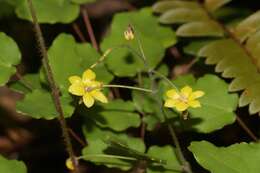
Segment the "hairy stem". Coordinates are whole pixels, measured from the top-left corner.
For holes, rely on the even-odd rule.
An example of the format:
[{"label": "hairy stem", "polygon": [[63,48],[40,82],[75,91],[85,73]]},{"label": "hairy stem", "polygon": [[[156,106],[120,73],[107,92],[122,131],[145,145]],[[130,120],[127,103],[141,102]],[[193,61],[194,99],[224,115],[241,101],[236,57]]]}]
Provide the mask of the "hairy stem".
[{"label": "hairy stem", "polygon": [[78,171],[74,153],[73,150],[70,137],[68,131],[66,122],[64,116],[63,110],[61,104],[59,93],[59,90],[55,82],[51,68],[49,63],[47,51],[46,49],[44,40],[40,26],[38,22],[36,12],[33,5],[32,0],[27,0],[30,11],[33,21],[35,32],[36,38],[39,45],[39,48],[42,55],[42,61],[45,72],[52,92],[52,96],[56,110],[57,111],[59,115],[58,119],[61,126],[63,136],[66,147],[67,153],[68,151],[69,156],[72,160],[73,166],[75,169],[75,173],[78,173]]}]

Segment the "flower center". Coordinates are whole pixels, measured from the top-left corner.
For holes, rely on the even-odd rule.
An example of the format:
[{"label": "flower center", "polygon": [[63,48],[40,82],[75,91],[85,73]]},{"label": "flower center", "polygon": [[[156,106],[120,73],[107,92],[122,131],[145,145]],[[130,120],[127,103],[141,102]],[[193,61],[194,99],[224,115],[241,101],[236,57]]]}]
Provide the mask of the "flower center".
[{"label": "flower center", "polygon": [[96,88],[92,87],[89,86],[84,88],[86,92],[90,92]]},{"label": "flower center", "polygon": [[185,95],[181,94],[178,96],[180,96],[179,99],[181,102],[188,103],[188,99]]}]

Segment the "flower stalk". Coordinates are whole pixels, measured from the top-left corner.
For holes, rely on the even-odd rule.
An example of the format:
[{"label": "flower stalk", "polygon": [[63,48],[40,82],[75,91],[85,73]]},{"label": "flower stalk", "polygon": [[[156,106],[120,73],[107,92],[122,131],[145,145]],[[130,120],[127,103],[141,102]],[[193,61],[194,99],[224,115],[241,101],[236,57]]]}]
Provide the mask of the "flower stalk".
[{"label": "flower stalk", "polygon": [[32,0],[27,0],[29,8],[32,18],[34,26],[36,38],[40,48],[40,51],[42,55],[42,61],[46,76],[50,86],[52,92],[51,92],[55,107],[55,108],[59,115],[58,118],[59,122],[61,126],[63,136],[66,147],[66,149],[69,155],[72,160],[72,164],[75,169],[73,172],[78,173],[77,165],[71,142],[71,140],[68,131],[66,122],[61,104],[59,93],[59,90],[56,84],[54,79],[52,70],[49,63],[48,56],[44,40],[42,33],[37,17],[36,12],[33,5]]}]

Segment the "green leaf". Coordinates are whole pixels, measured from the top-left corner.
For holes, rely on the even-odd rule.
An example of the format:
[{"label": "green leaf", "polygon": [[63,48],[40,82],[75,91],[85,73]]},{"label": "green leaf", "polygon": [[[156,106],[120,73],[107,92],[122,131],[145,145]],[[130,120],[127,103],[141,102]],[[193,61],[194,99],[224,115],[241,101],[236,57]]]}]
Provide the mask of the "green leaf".
[{"label": "green leaf", "polygon": [[[71,35],[65,34],[60,34],[54,41],[48,52],[50,65],[53,71],[55,81],[56,81],[61,89],[67,91],[69,84],[68,78],[73,75],[81,76],[86,69],[88,68],[98,60],[100,56],[95,49],[88,44],[80,44],[76,43],[74,39]],[[104,82],[109,82],[114,78],[106,69],[104,65],[100,64],[96,68],[92,69],[97,73],[97,80]]]},{"label": "green leaf", "polygon": [[[123,170],[128,170],[132,167],[134,163],[132,162],[126,161],[119,159],[114,158],[94,157],[88,157],[88,155],[104,154],[115,155],[123,155],[124,157],[124,153],[117,153],[119,152],[109,150],[107,144],[103,141],[108,137],[113,137],[123,141],[131,148],[141,152],[145,152],[145,146],[143,142],[140,138],[136,138],[127,136],[125,133],[116,133],[107,129],[99,128],[100,127],[93,125],[96,124],[92,122],[88,122],[88,125],[83,126],[83,131],[89,145],[84,148],[82,152],[84,159],[95,163],[96,164],[100,165],[105,165],[108,167],[114,167],[119,168]],[[90,127],[91,124],[91,129]]]},{"label": "green leaf", "polygon": [[[169,29],[159,25],[155,16],[153,16],[151,10],[148,8],[146,8],[136,12],[126,12],[117,14],[114,16],[111,28],[111,32],[103,41],[101,45],[103,52],[109,48],[117,47],[119,45],[131,46],[134,50],[140,52],[139,49],[137,37],[140,39],[150,68],[155,68],[162,59],[164,54],[165,49],[171,45],[176,43],[175,33]],[[142,59],[125,47],[123,48],[118,48],[113,51],[109,55],[106,60],[106,63],[108,67],[115,75],[120,76],[135,76],[137,72],[144,70],[144,67]],[[124,32],[127,28],[130,23],[133,26],[135,31],[135,39],[131,41],[126,41],[124,37]]]},{"label": "green leaf", "polygon": [[91,119],[98,125],[102,127],[107,127],[116,131],[121,131],[125,130],[130,127],[139,127],[140,123],[141,123],[140,116],[136,113],[134,112],[135,108],[132,102],[128,101],[124,102],[123,100],[117,100],[111,101],[107,104],[97,105],[91,108],[84,108],[81,113],[83,115]]},{"label": "green leaf", "polygon": [[[17,102],[16,106],[17,112],[37,119],[43,118],[48,120],[53,119],[58,117],[58,114],[55,108],[51,93],[41,89],[35,89],[30,93],[26,94],[24,99],[20,101]],[[64,93],[64,95],[60,97],[61,102],[64,114],[66,118],[71,116],[74,110],[74,106],[72,106],[72,99],[70,95],[65,95]]]},{"label": "green leaf", "polygon": [[214,40],[210,39],[204,39],[202,40],[195,40],[189,43],[186,46],[185,45],[183,49],[184,53],[192,55],[197,56],[200,49]]},{"label": "green leaf", "polygon": [[206,75],[199,79],[194,87],[194,90],[201,90],[205,92],[205,95],[199,99],[201,103],[201,108],[190,108],[189,111],[191,115],[191,120],[188,122],[197,121],[202,121],[197,124],[191,127],[194,128],[200,132],[207,133],[220,129],[226,125],[231,124],[235,122],[236,116],[234,112],[236,109],[238,101],[238,97],[237,94],[228,94],[228,85],[221,79],[216,76],[212,75]]},{"label": "green leaf", "polygon": [[255,33],[260,27],[260,11],[258,11],[248,17],[238,24],[234,31],[235,35],[239,38],[241,42],[245,41],[248,37]]},{"label": "green leaf", "polygon": [[202,9],[196,9],[182,8],[178,8],[176,9],[172,9],[167,11],[160,16],[159,21],[164,24],[174,24],[191,22],[200,21],[206,21],[210,19],[208,17]]},{"label": "green leaf", "polygon": [[[82,71],[88,68],[95,63],[96,63],[101,56],[89,43],[84,43],[86,44],[77,44],[76,47],[77,57],[78,55],[81,59],[81,69],[83,69]],[[108,83],[112,81],[114,77],[113,76],[106,68],[104,64],[105,63],[100,63],[93,68],[93,70],[96,74],[97,78],[97,80],[101,81],[104,83]]]},{"label": "green leaf", "polygon": [[96,1],[97,0],[71,0],[71,2],[78,4],[92,3]]},{"label": "green leaf", "polygon": [[0,86],[2,86],[6,84],[11,76],[16,73],[16,69],[14,66],[19,64],[21,59],[21,54],[19,49],[17,45],[13,39],[8,36],[4,33],[0,32],[0,67],[1,71],[0,78]]},{"label": "green leaf", "polygon": [[[220,129],[226,125],[230,124],[234,122],[236,116],[234,112],[237,106],[238,98],[236,94],[228,94],[228,86],[223,80],[218,77],[214,75],[206,75],[200,78],[196,81],[192,75],[185,75],[181,76],[174,80],[172,82],[180,89],[187,85],[191,86],[194,91],[199,90],[206,92],[204,96],[198,99],[201,104],[200,108],[188,108],[189,116],[188,120],[182,121],[181,124],[184,129],[189,130],[194,130],[203,133],[209,133],[216,130]],[[169,114],[170,118],[176,119],[176,114]],[[164,86],[164,92],[172,87],[168,85],[169,86]],[[180,120],[178,117],[177,121]],[[176,125],[181,125],[177,123]]]},{"label": "green leaf", "polygon": [[[237,43],[230,39],[224,39],[222,40],[215,41],[202,48],[199,53],[199,56],[207,57],[206,62],[208,64],[217,64],[216,69],[214,69],[218,72],[222,72],[222,76],[229,78],[235,78],[231,83],[229,87],[229,91],[234,91],[245,90],[240,97],[239,104],[240,107],[250,104],[249,109],[250,114],[256,113],[260,111],[260,96],[259,88],[260,82],[260,76],[258,72],[256,64],[253,63],[251,58],[245,52]],[[221,49],[223,51],[217,51]]]},{"label": "green leaf", "polygon": [[[31,86],[31,89],[40,89],[42,88],[40,79],[39,74],[25,74],[27,75],[23,76],[23,79],[30,88]],[[18,81],[15,82],[10,84],[9,88],[13,89],[15,91],[27,94],[28,93],[32,91],[26,86],[20,82]]]},{"label": "green leaf", "polygon": [[22,161],[13,160],[9,160],[0,155],[0,172],[3,173],[27,173],[27,169],[25,165]]},{"label": "green leaf", "polygon": [[166,161],[166,165],[162,167],[163,166],[152,166],[148,167],[147,173],[170,173],[181,172],[181,165],[180,165],[178,160],[176,157],[175,151],[172,146],[167,145],[167,146],[160,147],[158,146],[151,146],[148,150],[147,154],[155,158],[159,158]]},{"label": "green leaf", "polygon": [[7,3],[9,2],[4,0],[0,1],[0,19],[3,18],[10,16],[13,14],[14,8],[11,4]]},{"label": "green leaf", "polygon": [[195,158],[204,168],[208,170],[212,173],[243,173],[247,172],[254,173],[258,173],[260,168],[259,162],[260,158],[260,143],[245,143],[235,144],[228,147],[217,147],[210,143],[206,141],[202,141],[200,142],[192,142],[189,150],[193,153]]},{"label": "green leaf", "polygon": [[215,11],[224,5],[230,2],[232,0],[205,0],[205,4],[204,2],[206,8],[211,12]]},{"label": "green leaf", "polygon": [[260,31],[258,31],[255,33],[250,37],[248,39],[246,43],[246,47],[251,54],[254,58],[255,63],[258,68],[260,68],[260,49],[259,51],[260,45]]},{"label": "green leaf", "polygon": [[202,22],[198,21],[200,22],[191,22],[183,25],[179,27],[176,33],[178,36],[187,37],[191,37],[191,36],[195,37],[210,36],[219,37],[224,36],[224,32],[220,25],[217,24],[217,23],[210,21],[204,21]]},{"label": "green leaf", "polygon": [[[37,15],[39,23],[48,23],[52,24],[57,23],[70,23],[77,18],[77,17],[79,13],[79,6],[70,2],[69,0],[64,0],[63,3],[62,3],[57,0],[33,0],[33,4],[36,10]],[[28,0],[23,0],[23,2],[18,5],[17,4],[16,12],[17,16],[22,19],[30,20],[31,22],[31,16],[29,12],[27,1]]]},{"label": "green leaf", "polygon": [[157,13],[162,13],[172,9],[182,8],[193,9],[198,9],[200,7],[198,3],[196,2],[188,1],[172,0],[167,0],[163,1],[160,1],[154,4],[153,7],[153,11]]}]

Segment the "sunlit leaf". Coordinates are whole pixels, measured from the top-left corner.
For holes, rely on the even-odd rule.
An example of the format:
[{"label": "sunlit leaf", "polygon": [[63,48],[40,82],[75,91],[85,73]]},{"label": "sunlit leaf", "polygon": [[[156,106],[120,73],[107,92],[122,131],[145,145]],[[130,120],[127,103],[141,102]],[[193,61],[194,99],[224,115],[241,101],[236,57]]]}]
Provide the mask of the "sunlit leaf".
[{"label": "sunlit leaf", "polygon": [[260,147],[259,143],[244,143],[236,144],[226,147],[218,147],[206,141],[199,142],[192,142],[189,149],[193,154],[195,158],[204,168],[208,170],[212,173],[243,173],[247,172],[254,173],[258,173],[260,168],[259,162],[260,158]]},{"label": "sunlit leaf", "polygon": [[95,0],[70,0],[71,2],[79,4],[91,3],[97,1]]},{"label": "sunlit leaf", "polygon": [[95,105],[94,107],[90,108],[86,108],[80,113],[84,116],[91,119],[97,124],[102,127],[107,127],[116,131],[121,131],[125,130],[130,127],[137,127],[140,125],[141,121],[140,116],[136,113],[134,112],[135,108],[131,101],[124,102],[123,100],[115,100],[113,101],[109,101],[109,103],[105,104]]},{"label": "sunlit leaf", "polygon": [[178,36],[187,37],[193,36],[194,37],[210,36],[214,36],[219,37],[224,35],[223,29],[216,23],[209,21],[205,21],[201,22],[191,22],[183,25],[179,27],[176,33]]},{"label": "sunlit leaf", "polygon": [[[182,126],[187,130],[191,130],[192,129],[199,132],[205,133],[209,133],[215,130],[221,129],[223,127],[234,122],[236,116],[234,112],[237,106],[238,102],[238,98],[236,94],[228,94],[228,85],[221,79],[216,76],[212,75],[206,75],[200,78],[196,81],[192,75],[179,76],[176,80],[173,80],[173,83],[180,89],[187,85],[191,86],[194,91],[199,90],[203,91],[205,94],[204,96],[198,99],[201,104],[200,108],[188,108],[189,115],[189,119],[181,121]],[[165,89],[169,89],[172,87],[169,85]],[[173,118],[174,118],[174,114],[169,116]]]},{"label": "sunlit leaf", "polygon": [[190,108],[189,111],[191,115],[191,120],[186,122],[189,124],[190,123],[193,125],[190,127],[194,128],[200,132],[207,133],[211,132],[215,130],[220,129],[226,125],[230,124],[234,122],[236,118],[236,116],[234,112],[237,106],[238,102],[238,96],[235,94],[228,94],[228,85],[222,80],[216,76],[212,75],[206,75],[203,77],[198,79],[197,83],[194,87],[194,90],[201,90],[205,92],[205,95],[199,99],[201,103],[201,108]]},{"label": "sunlit leaf", "polygon": [[124,153],[118,153],[118,150],[117,152],[112,150],[112,151],[108,149],[108,145],[103,141],[108,137],[114,137],[117,139],[124,141],[130,148],[135,149],[141,152],[145,152],[145,146],[142,140],[139,138],[130,137],[123,133],[116,133],[107,129],[100,128],[92,123],[90,128],[88,125],[84,126],[83,131],[89,145],[83,149],[82,153],[84,157],[84,159],[95,163],[96,164],[100,165],[105,165],[108,167],[114,167],[119,168],[123,170],[128,170],[135,164],[132,162],[126,161],[119,159],[115,158],[95,157],[87,157],[90,155],[105,154],[120,155],[124,155]]},{"label": "sunlit leaf", "polygon": [[[51,95],[50,92],[40,89],[35,89],[30,93],[26,94],[24,99],[20,101],[18,101],[16,106],[17,112],[21,113],[21,114],[29,116],[38,119],[42,118],[48,120],[52,119],[57,118],[59,114],[57,112],[55,108],[53,100]],[[72,114],[74,110],[74,106],[72,106],[72,99],[70,95],[64,95],[60,97],[60,98],[65,118],[66,117],[70,117]]]},{"label": "sunlit leaf", "polygon": [[238,24],[234,31],[235,35],[239,38],[241,42],[245,41],[248,37],[255,33],[260,27],[260,11],[258,11],[248,17]]},{"label": "sunlit leaf", "polygon": [[[110,53],[106,60],[106,63],[108,67],[115,75],[120,76],[135,76],[137,72],[144,70],[144,65],[143,61],[140,56],[140,48],[138,45],[138,39],[140,39],[145,54],[150,68],[155,68],[158,63],[160,62],[163,57],[165,49],[171,45],[176,43],[175,37],[175,33],[167,28],[159,25],[155,16],[153,16],[151,10],[148,8],[146,8],[136,12],[128,12],[120,13],[115,15],[112,22],[111,31],[109,35],[105,37],[101,45],[103,51],[106,51],[108,48],[119,47]],[[127,28],[130,23],[133,26],[135,31],[135,39],[131,41],[126,41],[124,37],[124,32]],[[135,53],[134,53],[125,46],[130,46],[136,51],[134,52],[138,52],[139,56]]]},{"label": "sunlit leaf", "polygon": [[156,158],[159,158],[166,161],[166,165],[162,166],[154,166],[148,167],[147,173],[174,173],[181,172],[181,165],[180,165],[175,153],[174,148],[171,146],[168,145],[166,146],[161,147],[157,146],[151,146],[148,150],[147,154]]},{"label": "sunlit leaf", "polygon": [[27,93],[31,92],[31,89],[40,89],[42,87],[41,84],[39,74],[26,74],[26,75],[22,77],[23,83],[19,81],[18,81],[11,83],[9,87],[15,91],[27,94]]},{"label": "sunlit leaf", "polygon": [[27,173],[27,169],[25,165],[22,161],[13,160],[9,160],[0,155],[0,172],[3,173]]},{"label": "sunlit leaf", "polygon": [[[37,14],[38,20],[41,23],[48,23],[52,24],[57,23],[69,23],[76,19],[79,13],[79,6],[70,2],[70,0],[64,0],[63,3],[60,2],[56,0],[33,0],[33,4],[35,8]],[[31,20],[31,16],[29,12],[27,0],[23,0],[23,2],[17,6],[16,11],[17,16],[22,19]]]},{"label": "sunlit leaf", "polygon": [[205,6],[208,10],[212,12],[216,10],[221,7],[227,3],[231,1],[232,0],[205,0]]},{"label": "sunlit leaf", "polygon": [[0,80],[0,86],[4,85],[8,82],[10,77],[16,72],[16,68],[14,66],[19,64],[21,59],[21,54],[19,49],[17,45],[13,39],[8,36],[4,33],[0,32],[0,67],[1,71]]},{"label": "sunlit leaf", "polygon": [[169,10],[164,13],[160,16],[159,21],[164,24],[171,24],[184,23],[189,22],[202,21],[206,21],[209,19],[208,17],[202,9],[195,9],[182,8],[179,8],[175,9]]},{"label": "sunlit leaf", "polygon": [[159,1],[159,2],[154,4],[153,9],[153,11],[157,13],[161,13],[166,12],[166,11],[171,9],[182,8],[195,9],[200,7],[198,3],[193,1],[188,1],[172,0],[167,0],[163,1]]},{"label": "sunlit leaf", "polygon": [[249,111],[251,115],[260,111],[260,94],[258,89],[260,84],[260,76],[258,72],[256,64],[253,63],[253,59],[251,59],[237,43],[230,39],[224,39],[222,40],[214,41],[201,49],[198,56],[207,57],[206,62],[208,64],[217,64],[216,69],[217,72],[222,72],[223,77],[231,78],[235,78],[231,83],[229,87],[229,91],[235,91],[244,90],[240,98],[239,102],[239,106],[244,106],[249,104]]},{"label": "sunlit leaf", "polygon": [[[51,65],[54,76],[54,78],[59,85],[62,90],[67,90],[69,85],[68,78],[73,75],[81,76],[85,70],[97,61],[100,57],[96,50],[88,44],[80,44],[76,43],[74,39],[71,35],[65,34],[60,34],[54,41],[48,52],[49,56],[50,65]],[[93,69],[93,71],[97,72],[97,80],[104,82],[109,82],[114,78],[106,69],[104,65],[100,64],[98,67]]]}]

